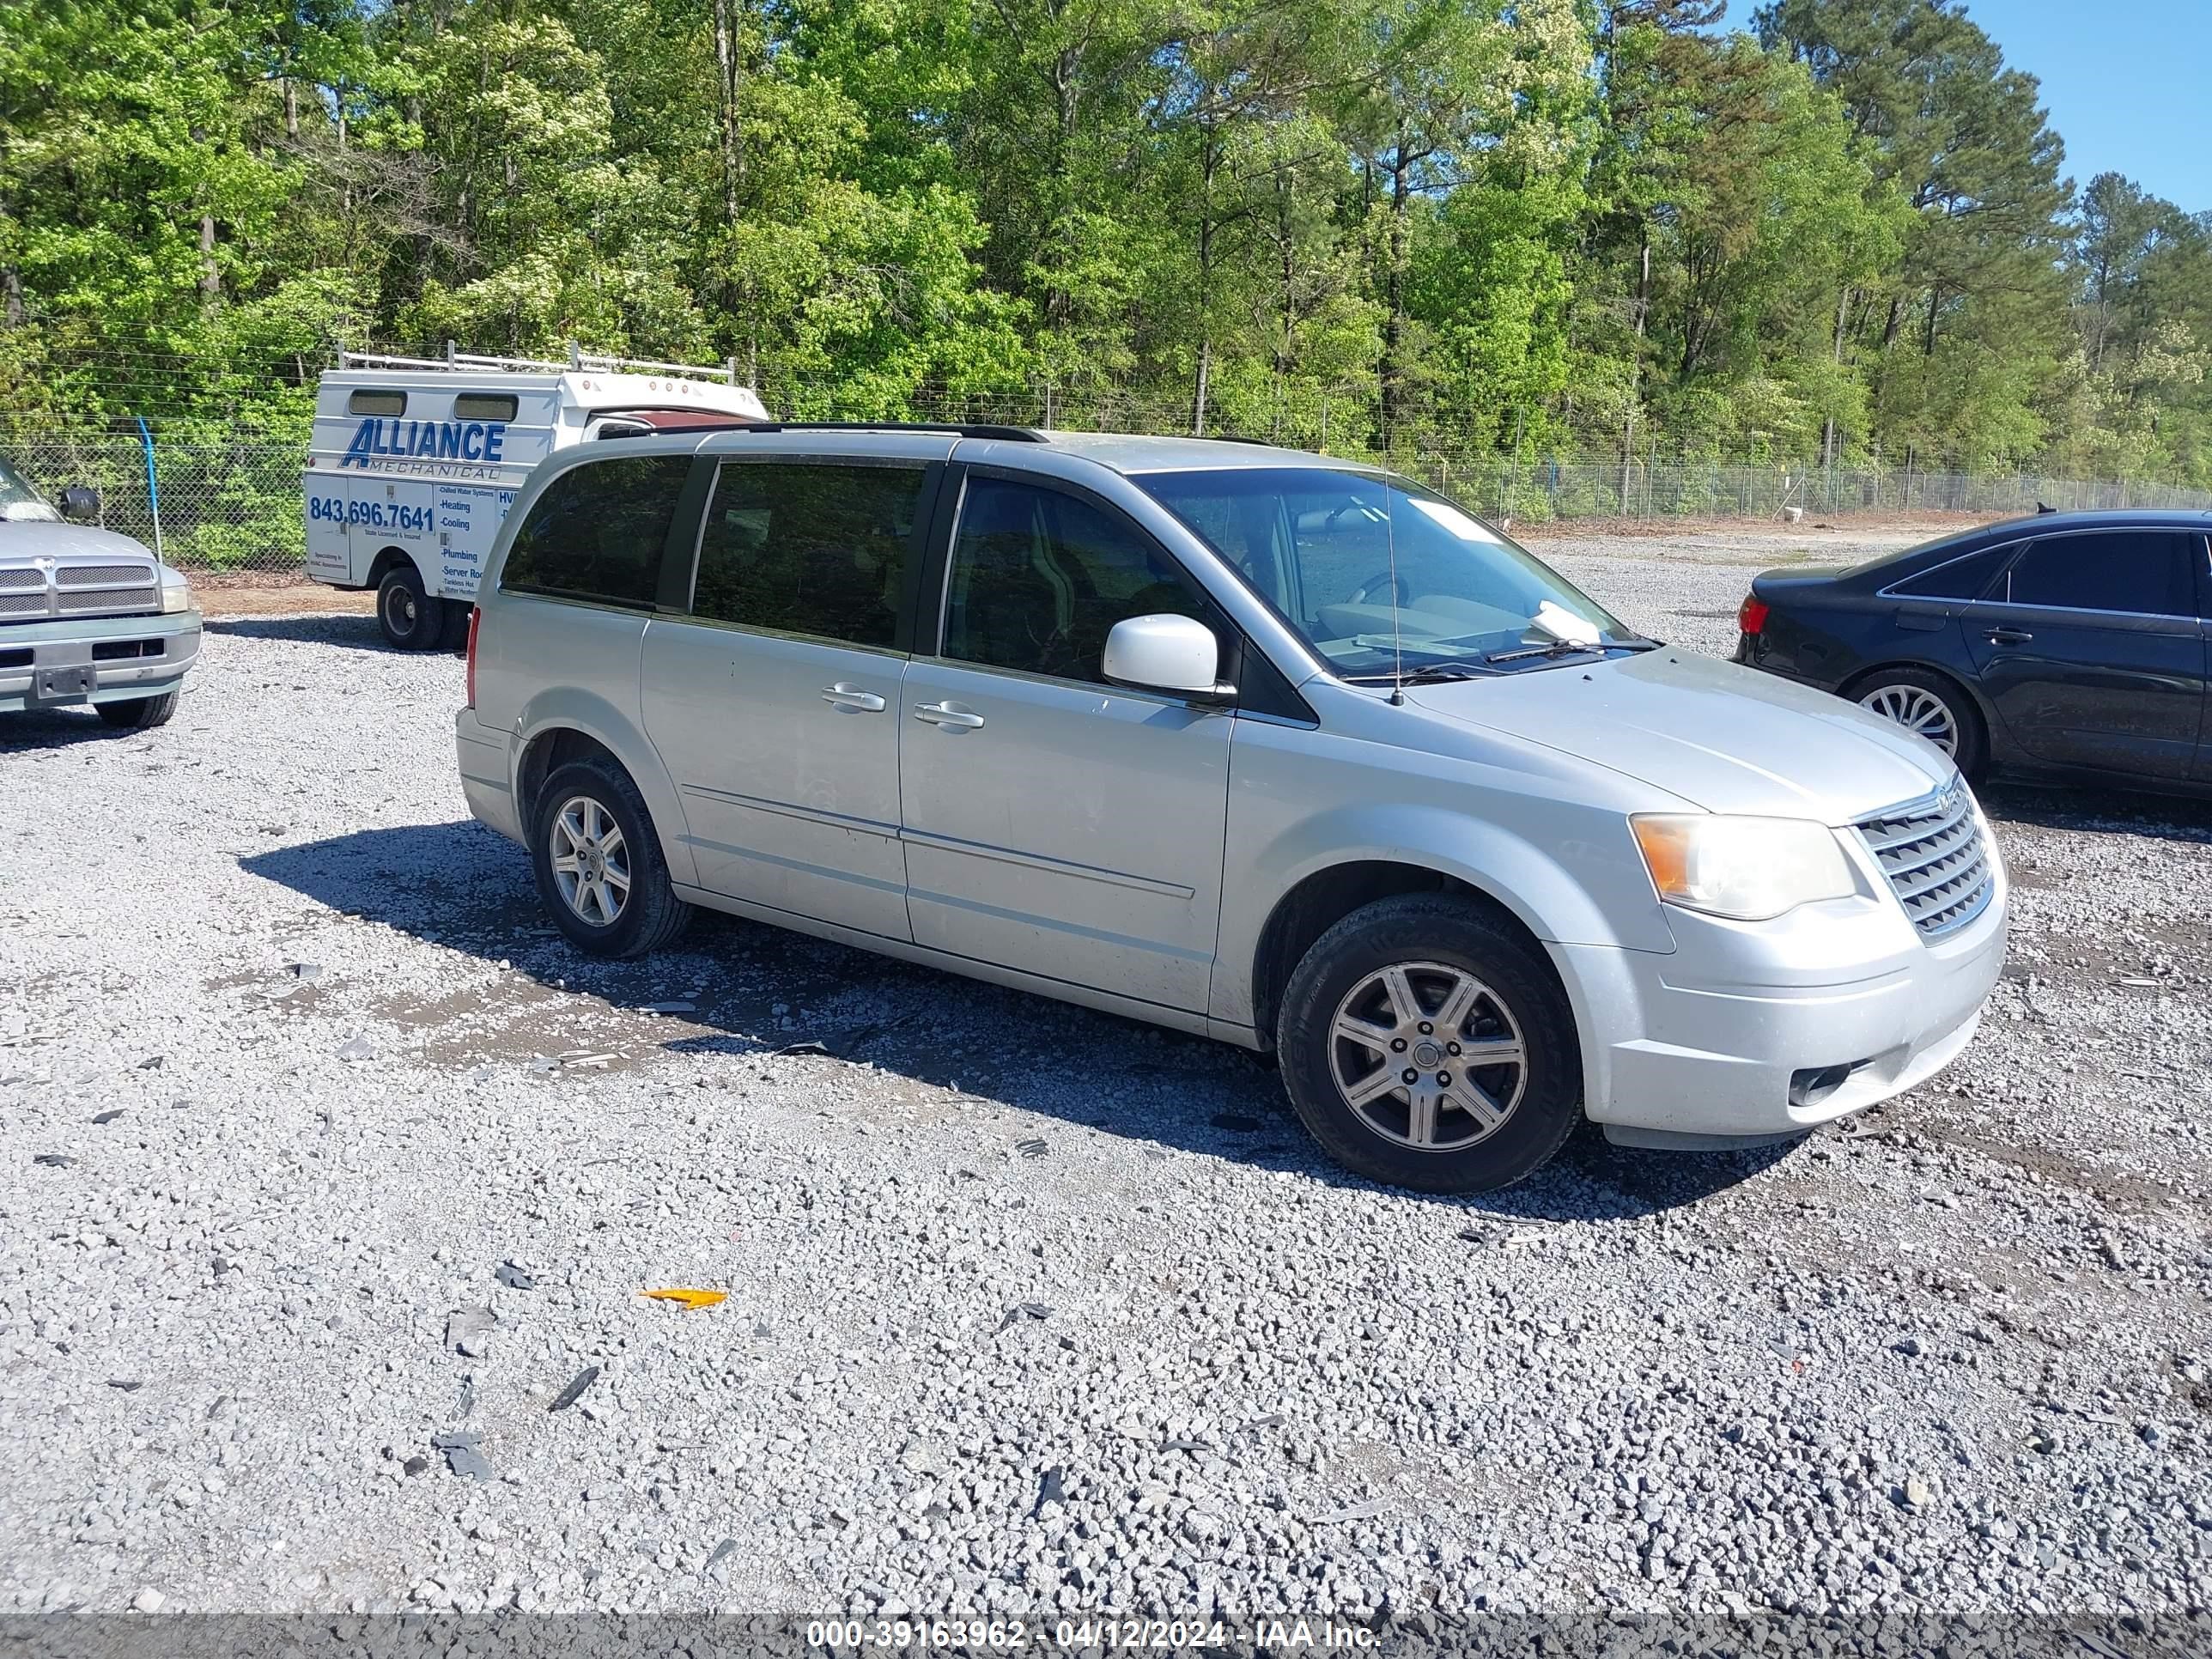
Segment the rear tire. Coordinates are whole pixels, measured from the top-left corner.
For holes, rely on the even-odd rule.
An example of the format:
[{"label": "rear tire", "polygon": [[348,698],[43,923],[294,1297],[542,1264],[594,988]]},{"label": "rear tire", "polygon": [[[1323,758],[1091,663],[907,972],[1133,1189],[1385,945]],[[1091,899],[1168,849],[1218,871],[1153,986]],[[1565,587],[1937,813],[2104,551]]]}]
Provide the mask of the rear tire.
[{"label": "rear tire", "polygon": [[594,758],[561,766],[543,782],[532,811],[532,860],[538,890],[552,920],[571,943],[589,955],[617,958],[641,956],[672,942],[690,920],[691,907],[676,896],[647,805],[630,777],[611,759]]},{"label": "rear tire", "polygon": [[1940,674],[1915,667],[1878,670],[1853,684],[1846,695],[1863,708],[1916,732],[1950,755],[1962,775],[1971,782],[1978,779],[1987,762],[1987,738],[1978,709],[1954,683]]},{"label": "rear tire", "polygon": [[447,607],[444,600],[428,595],[421,577],[412,562],[404,559],[387,572],[378,586],[378,622],[384,637],[396,650],[419,651],[436,648],[442,639]]},{"label": "rear tire", "polygon": [[1302,1121],[1322,1148],[1344,1166],[1377,1182],[1431,1193],[1471,1194],[1505,1187],[1533,1173],[1556,1152],[1582,1119],[1579,1052],[1572,1012],[1548,963],[1515,931],[1468,900],[1420,893],[1382,899],[1346,916],[1316,941],[1292,974],[1278,1020],[1277,1048],[1286,1091]]},{"label": "rear tire", "polygon": [[164,726],[173,718],[179,701],[180,692],[175,690],[151,697],[102,702],[93,705],[101,720],[111,726],[124,729],[145,730]]}]

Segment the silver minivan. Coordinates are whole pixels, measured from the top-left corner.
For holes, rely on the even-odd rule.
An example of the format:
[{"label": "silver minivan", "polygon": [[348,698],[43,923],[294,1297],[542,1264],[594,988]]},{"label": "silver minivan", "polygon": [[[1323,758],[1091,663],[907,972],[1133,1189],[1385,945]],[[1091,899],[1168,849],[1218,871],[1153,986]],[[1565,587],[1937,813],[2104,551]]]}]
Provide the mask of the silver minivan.
[{"label": "silver minivan", "polygon": [[1374,1179],[1436,1192],[1494,1188],[1537,1169],[1585,1115],[1628,1146],[1712,1149],[1790,1138],[1917,1085],[1968,1043],[2005,951],[2006,878],[1979,806],[1948,759],[1921,739],[1835,698],[1644,638],[1445,495],[1372,467],[1252,444],[975,428],[785,427],[625,440],[557,453],[531,475],[491,554],[470,636],[470,702],[457,720],[459,773],[475,816],[527,848],[553,920],[585,951],[628,957],[668,942],[699,905],[1273,1054],[1300,1119],[1334,1158]]}]

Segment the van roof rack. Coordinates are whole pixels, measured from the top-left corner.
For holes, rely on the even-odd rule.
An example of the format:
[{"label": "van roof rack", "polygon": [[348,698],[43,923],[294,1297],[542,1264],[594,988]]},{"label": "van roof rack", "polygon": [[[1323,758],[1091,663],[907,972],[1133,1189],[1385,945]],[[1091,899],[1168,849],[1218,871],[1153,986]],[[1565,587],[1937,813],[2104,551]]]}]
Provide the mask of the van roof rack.
[{"label": "van roof rack", "polygon": [[459,351],[450,339],[442,357],[420,357],[400,355],[340,350],[337,367],[418,370],[560,373],[589,371],[607,374],[648,373],[722,381],[733,386],[741,385],[736,357],[714,367],[586,354],[572,341],[565,360],[505,357]]},{"label": "van roof rack", "polygon": [[971,438],[1039,443],[1050,441],[1045,434],[1031,428],[1010,424],[881,421],[876,422],[787,421],[750,423],[736,429],[757,434],[786,431],[878,431],[946,434]]}]

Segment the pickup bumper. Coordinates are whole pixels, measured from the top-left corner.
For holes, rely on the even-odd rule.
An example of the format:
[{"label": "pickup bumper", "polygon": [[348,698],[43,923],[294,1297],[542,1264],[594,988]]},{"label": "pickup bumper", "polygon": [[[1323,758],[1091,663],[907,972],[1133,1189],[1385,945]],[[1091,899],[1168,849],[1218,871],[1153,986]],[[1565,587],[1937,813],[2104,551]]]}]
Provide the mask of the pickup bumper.
[{"label": "pickup bumper", "polygon": [[201,642],[201,617],[195,611],[167,614],[77,618],[0,626],[0,713],[157,696],[176,689],[197,659]]}]

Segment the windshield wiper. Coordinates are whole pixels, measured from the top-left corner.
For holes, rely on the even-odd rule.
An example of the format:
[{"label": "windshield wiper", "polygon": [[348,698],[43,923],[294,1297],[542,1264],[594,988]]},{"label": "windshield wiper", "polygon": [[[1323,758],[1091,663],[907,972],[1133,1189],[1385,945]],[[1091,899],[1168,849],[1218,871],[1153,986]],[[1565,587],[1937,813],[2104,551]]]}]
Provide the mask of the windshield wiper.
[{"label": "windshield wiper", "polygon": [[1356,685],[1411,685],[1450,683],[1492,676],[1492,672],[1483,665],[1466,662],[1449,661],[1422,665],[1395,672],[1344,676],[1345,683]]},{"label": "windshield wiper", "polygon": [[1492,664],[1588,654],[1601,654],[1608,651],[1619,649],[1642,651],[1661,648],[1662,642],[1638,635],[1585,643],[1564,638],[1538,645],[1489,653],[1483,661]]},{"label": "windshield wiper", "polygon": [[1559,639],[1540,645],[1489,653],[1484,659],[1486,663],[1493,664],[1534,659],[1601,653],[1605,647],[1599,644]]}]

